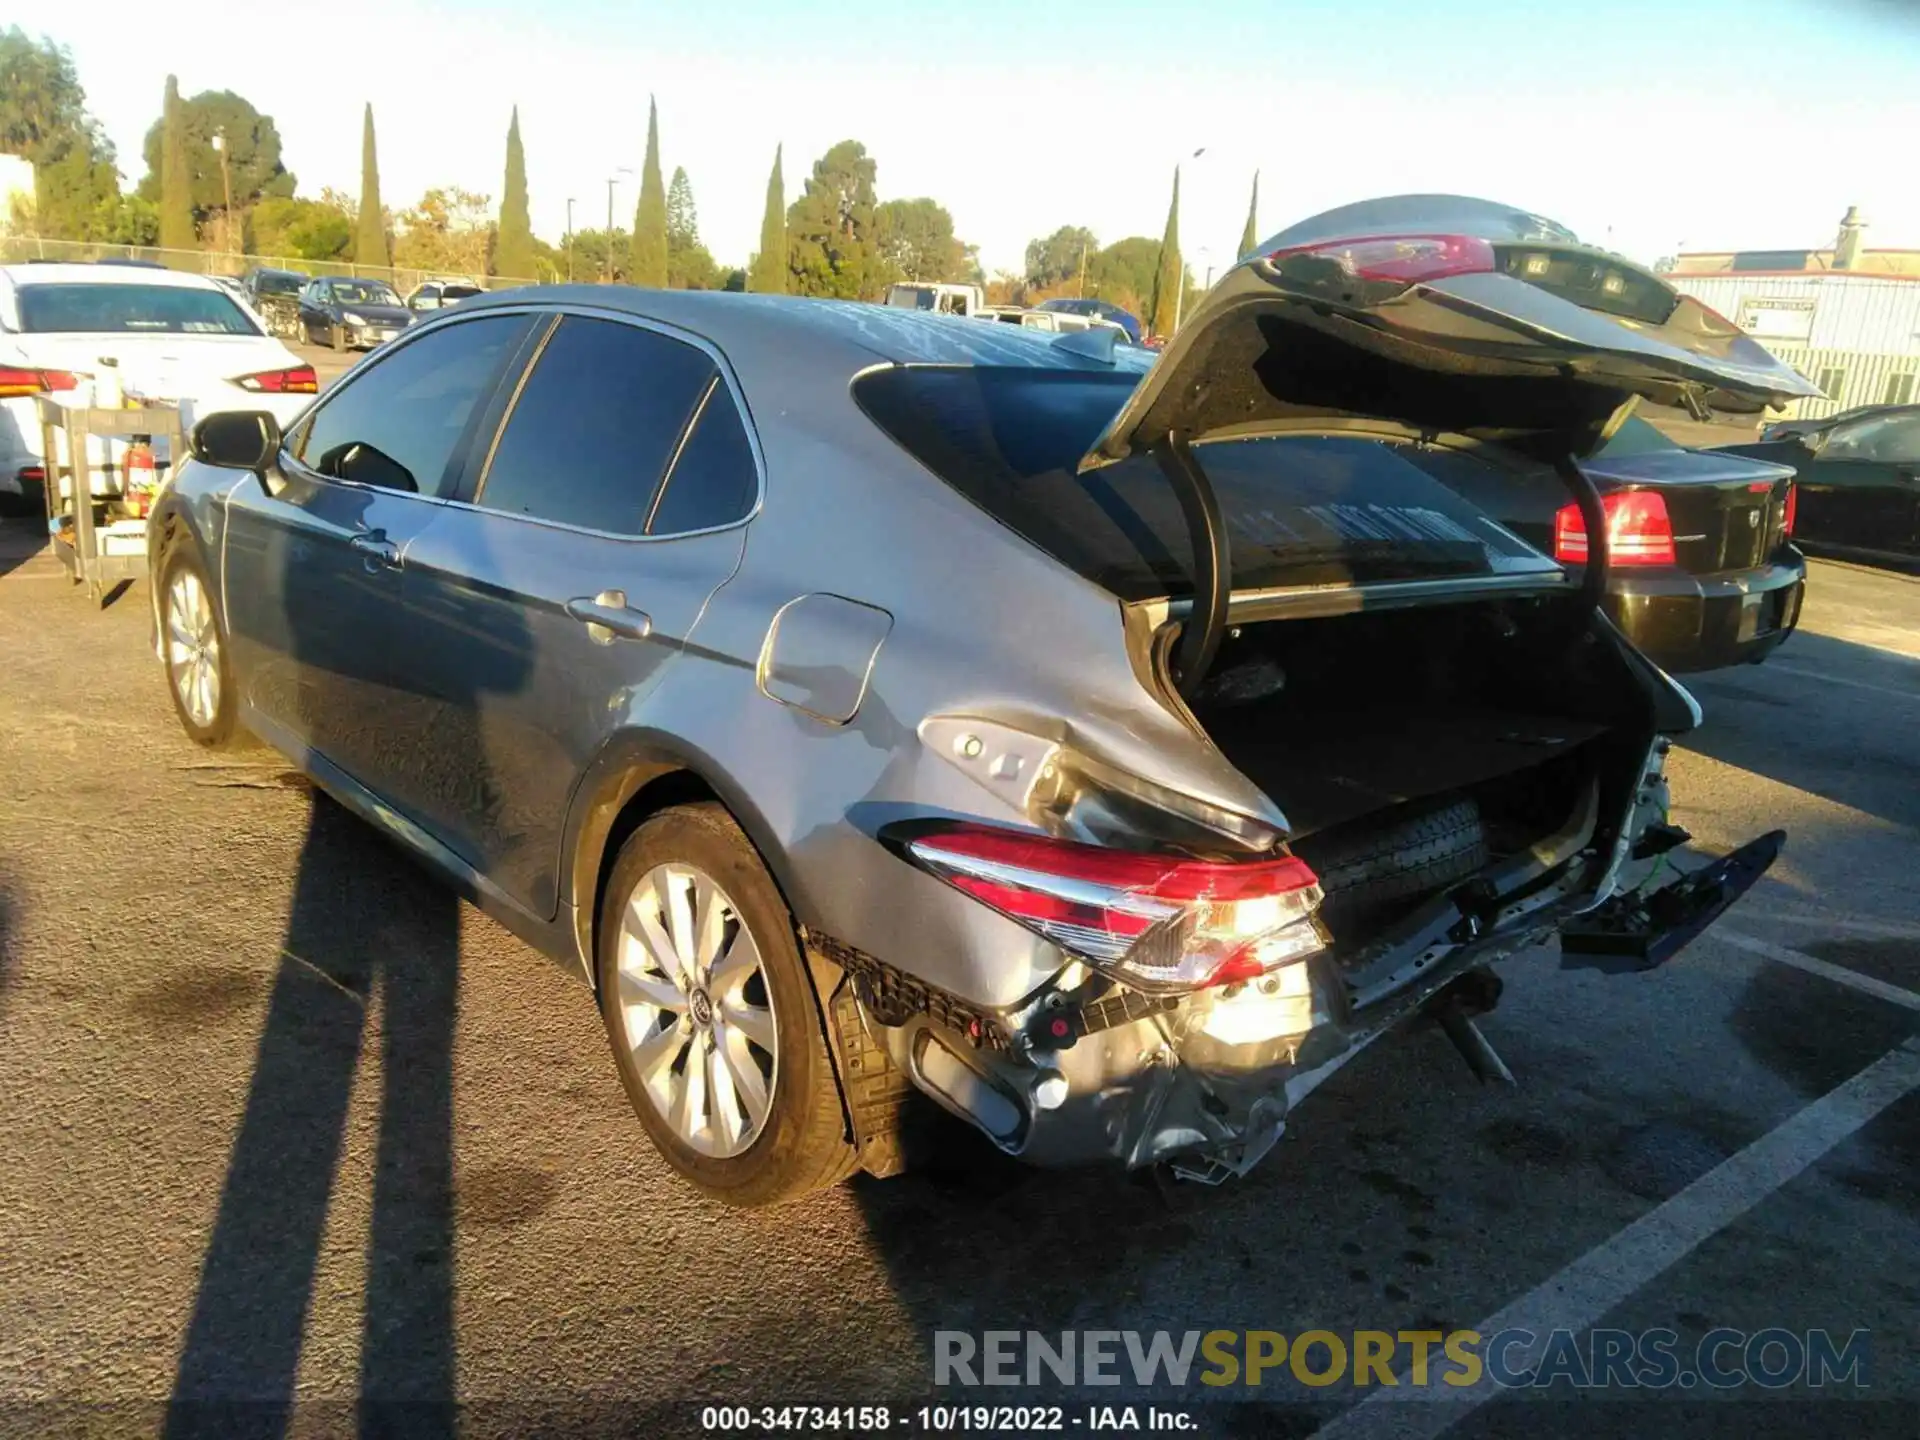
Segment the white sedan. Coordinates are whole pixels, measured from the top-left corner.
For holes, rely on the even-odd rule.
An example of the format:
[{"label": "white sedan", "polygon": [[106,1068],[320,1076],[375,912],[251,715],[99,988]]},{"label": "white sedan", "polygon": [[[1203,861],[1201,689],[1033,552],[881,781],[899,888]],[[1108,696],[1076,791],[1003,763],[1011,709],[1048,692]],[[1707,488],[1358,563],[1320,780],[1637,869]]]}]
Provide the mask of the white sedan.
[{"label": "white sedan", "polygon": [[[0,504],[21,505],[46,478],[37,398],[49,394],[62,404],[83,405],[120,393],[133,403],[178,404],[184,431],[205,414],[226,410],[271,410],[284,424],[304,409],[318,389],[314,369],[265,332],[260,322],[209,277],[116,264],[39,264],[0,267]],[[97,465],[116,452],[98,441],[90,458]],[[155,462],[167,464],[163,439]]]}]

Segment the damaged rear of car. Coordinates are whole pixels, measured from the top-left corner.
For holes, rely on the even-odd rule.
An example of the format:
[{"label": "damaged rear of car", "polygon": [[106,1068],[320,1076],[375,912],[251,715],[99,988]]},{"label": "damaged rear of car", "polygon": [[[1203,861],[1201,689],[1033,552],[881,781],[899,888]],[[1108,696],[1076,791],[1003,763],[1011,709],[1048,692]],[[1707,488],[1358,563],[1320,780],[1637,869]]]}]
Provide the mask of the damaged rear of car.
[{"label": "damaged rear of car", "polygon": [[[1557,933],[1567,963],[1638,969],[1671,957],[1764,872],[1784,838],[1776,832],[1684,876],[1663,859],[1688,837],[1669,823],[1664,761],[1671,738],[1699,723],[1692,697],[1623,639],[1602,613],[1609,529],[1599,494],[1580,467],[1644,398],[1698,409],[1753,411],[1814,390],[1723,319],[1645,271],[1525,212],[1460,197],[1412,196],[1333,211],[1279,235],[1217,285],[1149,372],[890,365],[855,381],[856,403],[920,463],[1032,545],[1117,599],[1126,661],[1146,703],[1173,717],[1180,741],[1128,714],[1007,701],[927,715],[917,726],[927,753],[960,770],[1024,823],[988,823],[964,814],[889,820],[876,835],[896,856],[1043,940],[1045,979],[1011,1004],[976,1004],[944,985],[938,956],[882,962],[842,942],[819,941],[847,973],[863,1024],[901,1074],[1012,1152],[1047,1165],[1107,1159],[1213,1180],[1245,1172],[1280,1135],[1289,1110],[1348,1057],[1416,1012],[1435,1015],[1481,1074],[1505,1071],[1470,1019],[1498,996],[1490,964]],[[1445,484],[1450,468],[1560,482],[1593,539],[1577,579]]]}]

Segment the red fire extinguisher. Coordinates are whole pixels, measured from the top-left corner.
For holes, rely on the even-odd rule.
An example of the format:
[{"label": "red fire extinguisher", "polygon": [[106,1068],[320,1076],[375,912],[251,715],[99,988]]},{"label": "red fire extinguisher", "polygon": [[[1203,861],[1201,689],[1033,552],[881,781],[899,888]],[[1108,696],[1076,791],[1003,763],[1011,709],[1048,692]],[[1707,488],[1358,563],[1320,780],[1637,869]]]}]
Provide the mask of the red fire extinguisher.
[{"label": "red fire extinguisher", "polygon": [[158,486],[155,459],[149,437],[136,436],[129,446],[124,459],[124,505],[133,517],[144,519],[149,515]]}]

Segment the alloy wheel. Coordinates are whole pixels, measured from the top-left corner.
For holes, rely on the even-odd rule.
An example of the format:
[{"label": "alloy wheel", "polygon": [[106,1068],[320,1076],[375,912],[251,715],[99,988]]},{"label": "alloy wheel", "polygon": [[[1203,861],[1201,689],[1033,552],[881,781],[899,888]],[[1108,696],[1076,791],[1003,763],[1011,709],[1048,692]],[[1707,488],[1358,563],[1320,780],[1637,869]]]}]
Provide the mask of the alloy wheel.
[{"label": "alloy wheel", "polygon": [[777,1070],[778,1045],[772,1000],[760,953],[734,902],[706,872],[687,864],[663,864],[647,872],[631,892],[621,913],[617,958],[617,999],[631,1058],[647,1096],[680,1141],[702,1154],[724,1159],[742,1153],[757,1139],[769,1115]]},{"label": "alloy wheel", "polygon": [[184,565],[175,574],[168,588],[166,651],[170,681],[181,707],[195,725],[204,729],[213,726],[221,702],[219,638],[209,598],[198,573]]}]

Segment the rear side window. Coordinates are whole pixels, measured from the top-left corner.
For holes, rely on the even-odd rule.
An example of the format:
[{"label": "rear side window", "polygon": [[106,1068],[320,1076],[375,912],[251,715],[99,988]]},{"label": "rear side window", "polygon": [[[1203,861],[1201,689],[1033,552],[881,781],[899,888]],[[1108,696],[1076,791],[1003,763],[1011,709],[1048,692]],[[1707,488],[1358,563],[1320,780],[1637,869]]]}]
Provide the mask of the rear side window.
[{"label": "rear side window", "polygon": [[[1194,546],[1173,488],[1152,458],[1137,457],[1079,476],[1075,467],[1133,390],[1135,375],[1000,367],[915,367],[878,370],[856,382],[855,397],[874,421],[936,475],[1038,548],[1125,600],[1192,593]],[[1233,587],[1240,589],[1469,575],[1552,565],[1391,444],[1357,437],[1298,436],[1208,443],[1196,450],[1220,503],[1229,534]]]},{"label": "rear side window", "polygon": [[296,438],[294,453],[305,465],[325,476],[431,496],[444,496],[450,492],[450,463],[479,400],[490,391],[494,376],[528,323],[523,316],[491,316],[450,326],[412,341],[347,379],[323,403]]},{"label": "rear side window", "polygon": [[620,535],[641,535],[661,481],[715,372],[713,361],[698,348],[631,324],[568,316],[544,346],[515,403],[476,499],[484,508]]},{"label": "rear side window", "polygon": [[740,413],[726,385],[716,375],[693,429],[673,466],[647,529],[649,535],[674,535],[720,527],[743,519],[752,508],[758,488],[754,457]]}]

